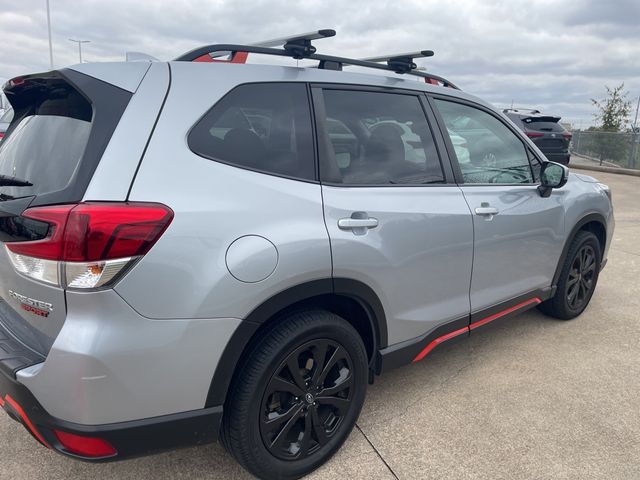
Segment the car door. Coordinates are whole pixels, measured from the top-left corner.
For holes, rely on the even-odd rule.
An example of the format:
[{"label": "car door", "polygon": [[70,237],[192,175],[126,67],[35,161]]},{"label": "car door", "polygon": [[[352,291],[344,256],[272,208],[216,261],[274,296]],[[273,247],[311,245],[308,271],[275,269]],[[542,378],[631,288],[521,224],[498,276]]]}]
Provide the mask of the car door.
[{"label": "car door", "polygon": [[540,164],[532,156],[532,152],[510,126],[490,110],[481,106],[446,97],[437,97],[432,102],[440,117],[441,127],[446,139],[463,137],[466,150],[464,156],[450,143],[449,154],[456,160],[453,165],[458,174],[460,185],[473,216],[474,230],[474,255],[471,291],[472,326],[479,314],[496,307],[518,305],[523,302],[537,303],[548,294],[563,245],[564,233],[564,209],[562,205],[563,192],[559,189],[546,199],[538,190],[537,178]]},{"label": "car door", "polygon": [[[316,114],[325,220],[331,243],[334,279],[346,278],[364,283],[377,294],[385,310],[389,345],[420,336],[446,324],[452,328],[468,325],[470,276],[472,261],[472,220],[462,192],[454,182],[451,165],[441,163],[438,148],[445,149],[442,140],[436,144],[421,95],[409,92],[322,85],[313,87],[314,107]],[[345,137],[354,144],[350,149],[343,148]],[[339,134],[334,127],[338,121],[341,126]]]}]

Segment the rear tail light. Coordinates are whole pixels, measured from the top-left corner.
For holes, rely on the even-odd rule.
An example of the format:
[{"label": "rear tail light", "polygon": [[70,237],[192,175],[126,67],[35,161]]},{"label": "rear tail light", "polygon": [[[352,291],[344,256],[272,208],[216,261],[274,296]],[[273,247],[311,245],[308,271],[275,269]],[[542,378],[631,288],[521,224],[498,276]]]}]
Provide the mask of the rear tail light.
[{"label": "rear tail light", "polygon": [[15,269],[26,276],[48,283],[68,288],[88,289],[107,286],[129,267],[148,252],[172,221],[174,212],[164,205],[148,203],[81,203],[83,204],[32,208],[25,211],[22,216],[49,224],[48,236],[44,239],[24,242],[6,243],[6,247]]},{"label": "rear tail light", "polygon": [[526,131],[526,135],[530,138],[536,138],[544,136],[544,134],[543,133],[527,132]]},{"label": "rear tail light", "polygon": [[569,132],[564,132],[562,135],[564,139],[570,141],[572,138],[572,134]]},{"label": "rear tail light", "polygon": [[72,454],[87,458],[101,458],[112,457],[117,454],[117,450],[107,441],[103,439],[94,437],[87,437],[57,430],[54,430],[53,433],[62,446],[65,451]]}]

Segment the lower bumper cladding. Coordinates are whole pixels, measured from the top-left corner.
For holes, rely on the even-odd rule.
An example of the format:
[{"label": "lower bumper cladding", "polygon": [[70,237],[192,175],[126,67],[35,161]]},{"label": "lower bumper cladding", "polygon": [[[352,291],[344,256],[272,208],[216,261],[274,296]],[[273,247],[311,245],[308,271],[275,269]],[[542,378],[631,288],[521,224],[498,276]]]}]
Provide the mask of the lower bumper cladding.
[{"label": "lower bumper cladding", "polygon": [[111,461],[140,456],[166,450],[209,443],[217,440],[222,414],[222,407],[213,407],[200,410],[140,420],[104,425],[84,425],[72,423],[57,419],[48,414],[26,387],[4,372],[0,372],[0,407],[13,419],[22,424],[39,443],[62,454],[81,460],[97,462]]}]

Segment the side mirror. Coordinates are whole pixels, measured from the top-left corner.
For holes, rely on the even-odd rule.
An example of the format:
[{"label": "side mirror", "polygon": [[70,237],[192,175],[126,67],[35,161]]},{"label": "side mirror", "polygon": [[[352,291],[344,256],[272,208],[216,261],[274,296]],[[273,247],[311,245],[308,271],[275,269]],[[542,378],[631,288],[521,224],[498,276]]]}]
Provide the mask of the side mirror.
[{"label": "side mirror", "polygon": [[567,183],[569,170],[566,166],[553,162],[545,162],[542,166],[540,174],[540,185],[537,189],[542,197],[548,197],[551,193],[552,189],[556,188],[560,188]]}]

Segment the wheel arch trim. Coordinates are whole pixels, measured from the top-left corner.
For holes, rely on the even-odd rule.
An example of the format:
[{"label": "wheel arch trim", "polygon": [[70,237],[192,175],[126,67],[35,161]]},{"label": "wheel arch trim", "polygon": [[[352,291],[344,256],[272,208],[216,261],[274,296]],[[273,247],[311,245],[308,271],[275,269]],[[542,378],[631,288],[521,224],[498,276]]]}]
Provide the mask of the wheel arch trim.
[{"label": "wheel arch trim", "polygon": [[599,223],[605,231],[605,245],[602,245],[602,252],[604,252],[606,248],[606,241],[607,223],[604,216],[599,213],[590,213],[580,218],[575,224],[567,237],[554,274],[552,285],[556,287],[559,280],[565,260],[572,242],[579,231],[586,225],[593,222]]},{"label": "wheel arch trim", "polygon": [[[286,289],[274,295],[252,310],[240,324],[229,340],[216,366],[206,399],[205,407],[217,406],[225,403],[228,390],[237,368],[256,334],[262,325],[279,312],[297,303],[325,295],[335,295],[347,297],[359,303],[366,311],[374,337],[375,344],[373,351],[387,346],[388,339],[386,318],[382,304],[376,293],[367,285],[360,281],[346,278],[324,278],[303,283]],[[376,359],[374,353],[372,362]]]}]

